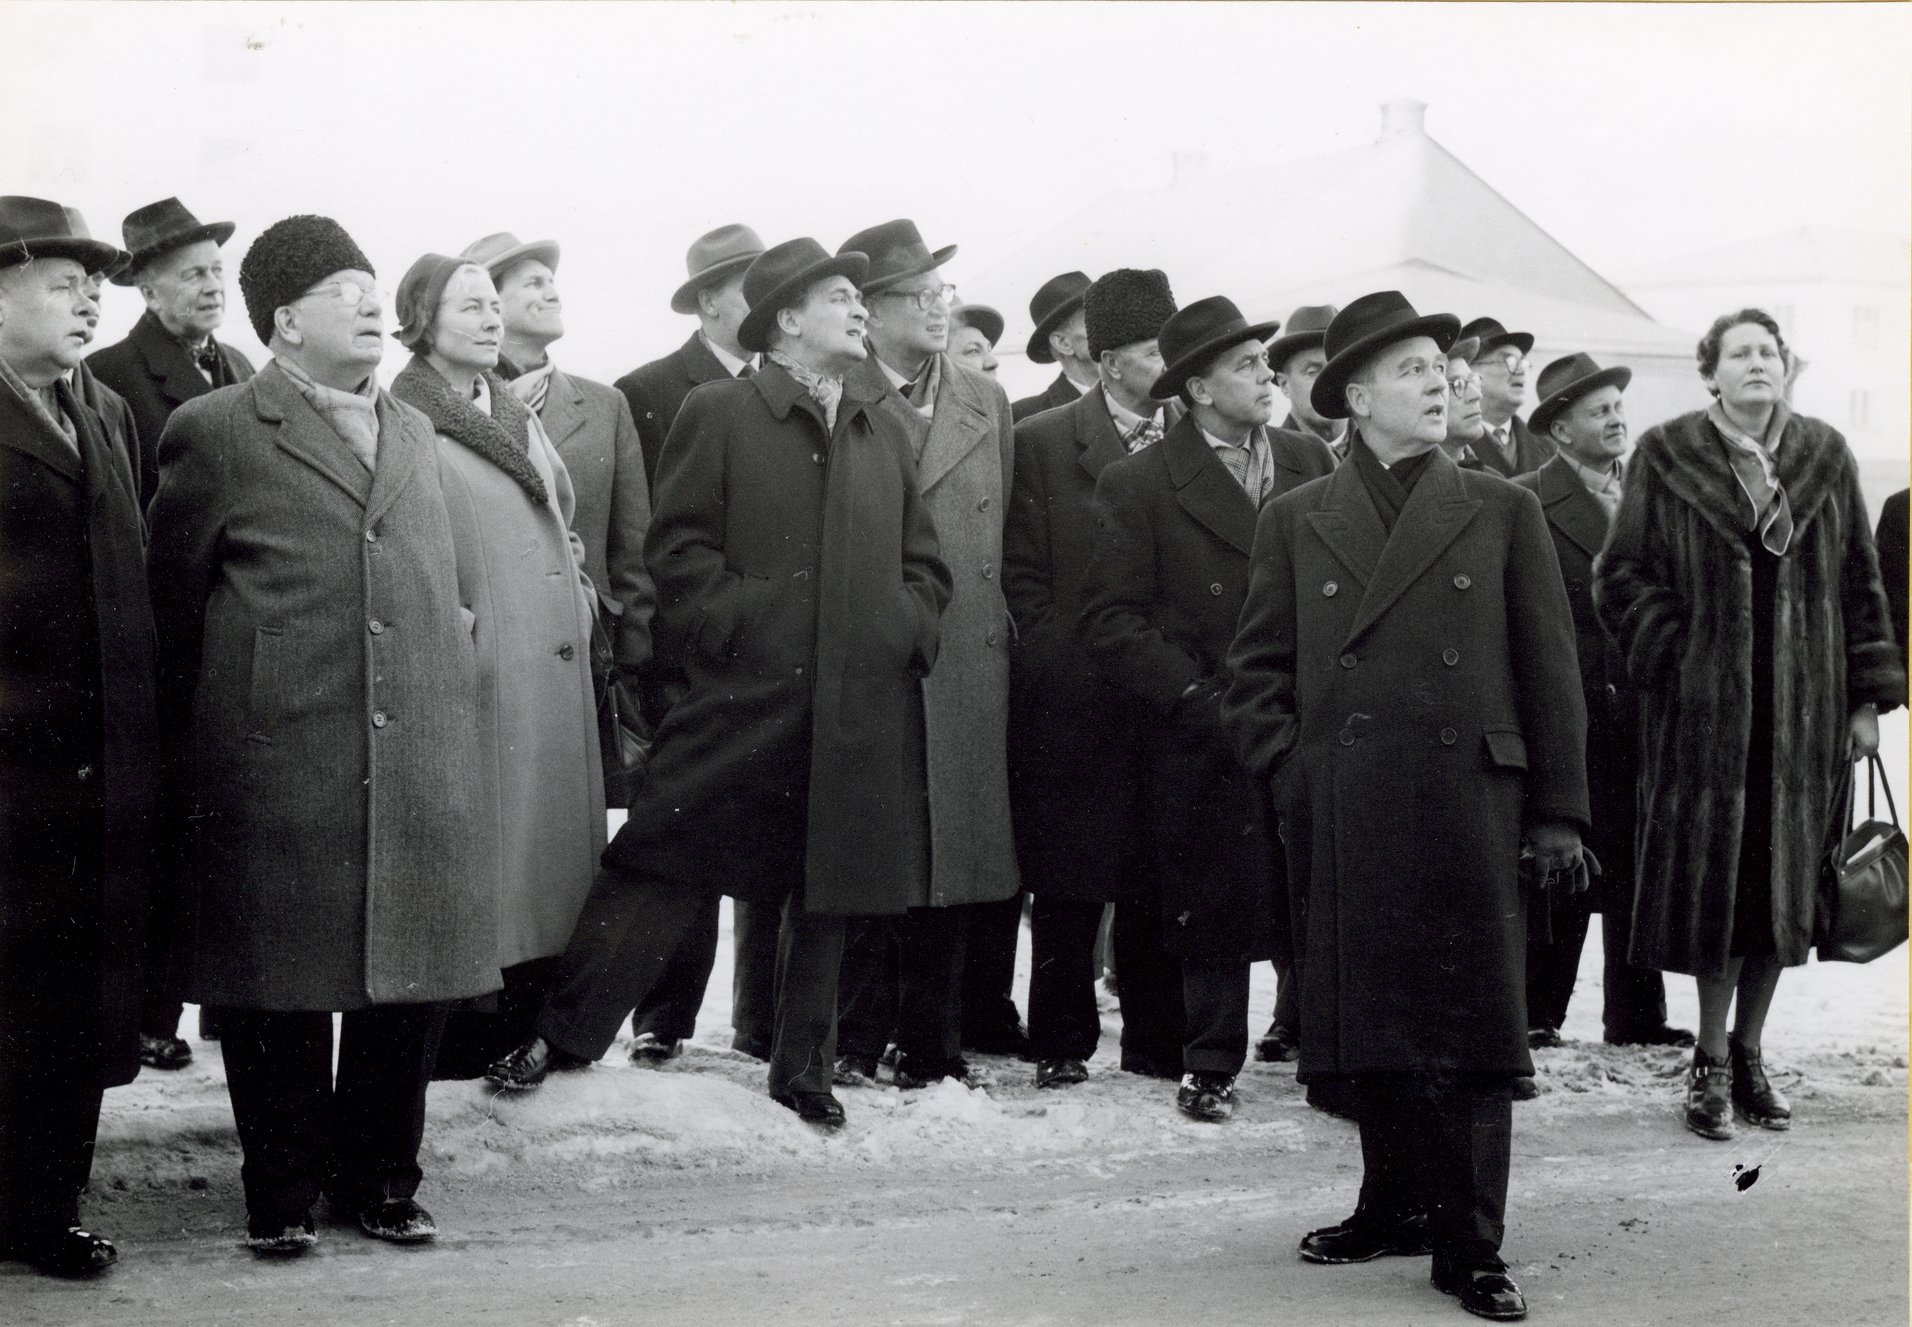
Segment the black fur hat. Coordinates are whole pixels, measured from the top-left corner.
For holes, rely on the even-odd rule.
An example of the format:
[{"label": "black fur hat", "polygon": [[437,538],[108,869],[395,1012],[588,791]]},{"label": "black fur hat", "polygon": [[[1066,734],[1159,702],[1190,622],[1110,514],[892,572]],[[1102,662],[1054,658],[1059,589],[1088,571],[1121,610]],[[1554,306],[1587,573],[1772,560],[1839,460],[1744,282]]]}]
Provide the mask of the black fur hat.
[{"label": "black fur hat", "polygon": [[296,300],[314,285],[337,272],[353,270],[376,276],[370,260],[337,222],[324,216],[301,214],[273,223],[251,244],[240,266],[239,283],[251,325],[262,343],[270,345],[276,310]]},{"label": "black fur hat", "polygon": [[1165,273],[1158,269],[1116,269],[1095,280],[1085,293],[1083,304],[1090,354],[1098,360],[1103,351],[1157,338],[1164,323],[1178,310]]}]

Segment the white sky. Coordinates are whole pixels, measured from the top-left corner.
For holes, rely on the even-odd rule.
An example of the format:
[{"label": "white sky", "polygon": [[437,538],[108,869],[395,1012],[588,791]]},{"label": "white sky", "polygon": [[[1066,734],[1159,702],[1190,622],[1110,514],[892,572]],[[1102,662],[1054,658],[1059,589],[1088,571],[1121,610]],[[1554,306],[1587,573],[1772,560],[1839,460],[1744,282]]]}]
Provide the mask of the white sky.
[{"label": "white sky", "polygon": [[[1638,260],[1809,222],[1905,232],[1912,203],[1912,6],[1892,5],[1198,4],[135,4],[0,0],[0,191],[48,196],[81,208],[96,234],[115,239],[126,211],[175,192],[200,218],[238,221],[228,279],[251,238],[274,219],[301,210],[337,216],[371,254],[388,289],[421,251],[453,251],[493,229],[561,240],[569,335],[557,352],[570,367],[608,379],[678,343],[692,324],[667,312],[689,239],[720,222],[746,221],[772,242],[808,233],[833,248],[853,229],[907,214],[932,243],[963,246],[945,272],[968,298],[1003,308],[1016,335],[1030,291],[974,289],[963,280],[1117,184],[1166,182],[1174,151],[1203,150],[1213,171],[1252,169],[1375,138],[1381,101],[1404,95],[1429,102],[1428,131],[1593,267],[1613,275]],[[139,312],[136,293],[114,295],[101,333],[114,340]],[[253,350],[234,283],[227,339]],[[1175,253],[1134,256],[1175,276]]]}]

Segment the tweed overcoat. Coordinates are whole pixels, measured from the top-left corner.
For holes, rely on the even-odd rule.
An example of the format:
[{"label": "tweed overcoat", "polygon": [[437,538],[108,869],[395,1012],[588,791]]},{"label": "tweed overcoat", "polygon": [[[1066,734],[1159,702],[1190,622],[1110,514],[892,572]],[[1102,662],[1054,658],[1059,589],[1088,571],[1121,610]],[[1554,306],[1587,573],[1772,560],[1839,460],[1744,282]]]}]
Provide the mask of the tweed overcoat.
[{"label": "tweed overcoat", "polygon": [[929,890],[912,905],[937,907],[1002,900],[1020,889],[1013,840],[1006,765],[1011,624],[1001,578],[1003,527],[1014,470],[1014,434],[1005,393],[994,381],[943,356],[932,420],[927,420],[898,393],[873,355],[853,372],[911,440],[920,495],[935,525],[941,556],[953,579],[953,595],[943,614],[936,666],[924,682],[931,845]]},{"label": "tweed overcoat", "polygon": [[[1165,948],[1178,957],[1216,962],[1253,961],[1277,954],[1282,876],[1263,788],[1244,771],[1222,726],[1214,697],[1186,703],[1182,694],[1193,682],[1226,682],[1226,659],[1246,592],[1257,506],[1230,474],[1190,414],[1169,429],[1161,443],[1109,465],[1096,484],[1097,529],[1081,628],[1088,646],[1125,698],[1115,720],[1133,723],[1144,735],[1144,828],[1159,891]],[[1269,499],[1333,470],[1327,445],[1307,435],[1268,430],[1273,476]]]},{"label": "tweed overcoat", "polygon": [[162,438],[148,562],[159,644],[161,720],[172,776],[190,782],[189,817],[167,828],[180,842],[190,951],[186,996],[198,1003],[273,1010],[333,1010],[465,998],[497,989],[496,891],[480,814],[482,789],[471,612],[463,606],[433,431],[423,414],[380,391],[376,471],[368,471],[275,363],[249,381],[181,405]]},{"label": "tweed overcoat", "polygon": [[[481,860],[497,891],[497,962],[501,968],[564,952],[606,842],[594,690],[588,652],[596,596],[581,572],[581,541],[570,528],[574,497],[566,468],[535,419],[529,419],[527,458],[546,488],[541,504],[491,460],[441,432],[436,439],[441,484],[456,555],[460,603],[473,613],[479,747],[483,770],[483,795],[470,832],[491,839]],[[428,392],[451,399],[443,378],[425,361],[415,358],[391,385],[398,400],[426,409]],[[506,390],[494,376],[492,392]]]},{"label": "tweed overcoat", "polygon": [[640,670],[651,658],[650,626],[656,599],[642,552],[651,514],[651,497],[644,455],[625,395],[609,386],[553,369],[539,420],[569,474],[575,504],[570,526],[584,542],[586,572],[615,622],[612,637],[616,661],[623,670]]},{"label": "tweed overcoat", "polygon": [[1011,406],[1012,422],[1018,425],[1024,420],[1042,412],[1074,403],[1085,394],[1064,373],[1059,373],[1056,379],[1041,392],[1015,401]]},{"label": "tweed overcoat", "polygon": [[[1628,674],[1642,696],[1636,896],[1630,962],[1705,977],[1722,976],[1728,964],[1752,728],[1752,569],[1747,537],[1752,509],[1727,461],[1726,446],[1701,410],[1657,426],[1642,436],[1630,462],[1624,497],[1595,573],[1594,594],[1600,616],[1624,652]],[[1903,702],[1906,692],[1854,462],[1841,434],[1819,420],[1792,415],[1777,446],[1777,475],[1791,506],[1795,531],[1779,565],[1774,612],[1771,900],[1777,960],[1787,965],[1804,964],[1813,940],[1817,881],[1847,749],[1851,710],[1869,701],[1884,709]]]},{"label": "tweed overcoat", "polygon": [[1533,495],[1496,477],[1462,470],[1436,448],[1390,534],[1353,463],[1264,506],[1258,521],[1248,596],[1230,659],[1235,676],[1223,708],[1248,768],[1270,778],[1286,854],[1303,1034],[1298,1076],[1395,1072],[1530,1073],[1524,993],[1526,922],[1517,864],[1524,827],[1545,821],[1587,827],[1583,708],[1569,606],[1539,503]]},{"label": "tweed overcoat", "polygon": [[1480,470],[1509,479],[1534,472],[1557,454],[1557,448],[1550,437],[1535,434],[1519,415],[1510,418],[1510,435],[1515,442],[1516,458],[1511,466],[1491,436],[1485,436],[1471,446]]},{"label": "tweed overcoat", "polygon": [[927,890],[929,839],[921,679],[936,662],[939,618],[952,590],[929,515],[917,493],[908,440],[856,381],[846,381],[834,430],[826,432],[821,407],[781,368],[772,364],[747,381],[712,383],[691,394],[666,445],[646,554],[658,590],[660,630],[682,654],[688,691],[664,713],[644,781],[605,861],[686,887],[776,904],[798,888],[811,912],[848,915],[899,913]]},{"label": "tweed overcoat", "polygon": [[732,375],[708,348],[699,332],[694,332],[682,347],[617,379],[613,386],[625,396],[636,427],[653,500],[656,496],[662,447],[673,427],[677,415],[692,390],[703,383],[730,379]]},{"label": "tweed overcoat", "polygon": [[46,1054],[50,1042],[64,1054],[95,1058],[102,1087],[128,1082],[138,1073],[137,1038],[158,748],[153,630],[144,572],[144,541],[128,438],[117,437],[104,416],[64,383],[55,388],[79,436],[70,444],[19,392],[25,390],[11,377],[0,386],[0,1065],[21,1054]]},{"label": "tweed overcoat", "polygon": [[[123,340],[95,351],[85,362],[87,368],[126,401],[134,416],[139,451],[136,472],[142,506],[150,503],[157,484],[157,449],[167,420],[177,406],[216,390],[195,365],[184,344],[167,332],[150,309],[144,312]],[[225,386],[243,382],[254,376],[254,367],[243,353],[215,340]]]},{"label": "tweed overcoat", "polygon": [[1009,783],[1019,868],[1025,888],[1046,898],[1070,901],[1137,900],[1146,896],[1149,874],[1142,837],[1144,787],[1141,734],[1116,718],[1119,698],[1082,642],[1079,626],[1094,538],[1094,488],[1100,473],[1128,453],[1098,387],[1071,405],[1032,416],[1016,427],[1015,469],[1003,539],[1003,586],[1016,628],[1012,641],[1008,752]]}]

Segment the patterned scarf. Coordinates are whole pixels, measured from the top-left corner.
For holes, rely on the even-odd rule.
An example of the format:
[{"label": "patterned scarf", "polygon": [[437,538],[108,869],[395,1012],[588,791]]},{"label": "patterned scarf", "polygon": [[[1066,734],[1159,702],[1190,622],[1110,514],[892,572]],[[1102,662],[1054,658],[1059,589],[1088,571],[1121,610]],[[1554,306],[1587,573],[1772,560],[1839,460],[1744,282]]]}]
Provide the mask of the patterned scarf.
[{"label": "patterned scarf", "polygon": [[1749,503],[1749,528],[1759,534],[1763,546],[1776,557],[1785,555],[1794,527],[1789,500],[1776,471],[1776,451],[1791,415],[1790,407],[1783,401],[1776,404],[1766,432],[1766,440],[1753,438],[1731,423],[1717,399],[1706,407],[1707,418],[1727,446],[1727,459]]},{"label": "patterned scarf", "polygon": [[509,389],[512,395],[529,408],[532,413],[542,415],[552,375],[555,371],[555,361],[548,356],[543,366],[527,371],[515,371],[507,368],[507,362],[501,359],[498,372],[509,379]]},{"label": "patterned scarf", "polygon": [[349,392],[319,384],[296,362],[280,355],[275,361],[302,396],[332,428],[369,472],[375,471],[378,448],[377,389],[375,378],[369,376],[357,390]]},{"label": "patterned scarf", "polygon": [[783,351],[773,350],[768,353],[768,359],[782,367],[824,410],[827,430],[833,434],[839,405],[843,392],[843,380],[841,376],[824,376],[799,363]]},{"label": "patterned scarf", "polygon": [[44,424],[70,444],[75,454],[79,454],[76,426],[66,416],[53,385],[37,389],[27,385],[4,360],[0,360],[0,384]]},{"label": "patterned scarf", "polygon": [[392,383],[393,395],[423,411],[439,433],[479,454],[515,481],[539,507],[550,501],[543,481],[528,455],[530,410],[494,372],[484,375],[492,404],[489,416],[470,402],[460,400],[444,377],[423,358],[415,355]]}]

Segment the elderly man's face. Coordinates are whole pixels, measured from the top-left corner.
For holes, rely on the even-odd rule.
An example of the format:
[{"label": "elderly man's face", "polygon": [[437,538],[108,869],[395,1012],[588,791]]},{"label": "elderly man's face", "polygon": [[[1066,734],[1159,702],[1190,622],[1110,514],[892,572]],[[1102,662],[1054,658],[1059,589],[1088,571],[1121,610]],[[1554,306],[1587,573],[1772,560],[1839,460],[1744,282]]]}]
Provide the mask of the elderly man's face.
[{"label": "elderly man's face", "polygon": [[1234,425],[1253,427],[1264,425],[1272,418],[1275,396],[1272,371],[1268,367],[1265,348],[1259,340],[1250,339],[1221,353],[1203,374],[1189,378],[1189,395],[1196,404],[1214,409],[1221,418]]},{"label": "elderly man's face", "polygon": [[497,366],[504,326],[501,300],[487,271],[475,265],[465,265],[452,274],[442,294],[430,330],[433,355],[458,368],[483,371]]},{"label": "elderly man's face", "polygon": [[1050,345],[1058,360],[1071,358],[1086,362],[1090,359],[1085,313],[1079,309],[1050,334]]},{"label": "elderly man's face", "polygon": [[949,332],[948,353],[954,362],[982,373],[995,374],[998,362],[987,339],[981,330],[972,326],[957,326]]},{"label": "elderly man's face", "polygon": [[1363,435],[1395,447],[1405,447],[1415,443],[1438,444],[1446,439],[1447,391],[1444,356],[1433,338],[1422,336],[1405,340],[1380,350],[1346,389],[1350,410],[1360,420]]},{"label": "elderly man's face", "polygon": [[1486,412],[1502,419],[1516,412],[1524,401],[1529,361],[1515,345],[1504,345],[1491,351],[1482,352],[1473,363],[1480,377],[1483,406]]},{"label": "elderly man's face", "polygon": [[1325,351],[1318,346],[1297,351],[1287,357],[1285,364],[1277,366],[1277,384],[1289,403],[1291,413],[1295,420],[1315,428],[1326,428],[1334,423],[1315,412],[1310,395],[1315,381],[1326,362]]},{"label": "elderly man's face", "polygon": [[869,295],[871,337],[882,347],[883,353],[909,368],[948,347],[951,321],[950,295],[941,271],[934,270],[903,280],[899,285]]},{"label": "elderly man's face", "polygon": [[1447,361],[1447,378],[1449,390],[1447,441],[1457,443],[1471,443],[1480,439],[1486,431],[1481,404],[1481,379],[1466,359],[1451,357]]},{"label": "elderly man's face", "polygon": [[1621,389],[1616,385],[1609,384],[1586,394],[1560,413],[1550,428],[1556,439],[1572,458],[1591,469],[1602,469],[1624,455],[1629,440]]},{"label": "elderly man's face", "polygon": [[30,386],[44,387],[79,364],[99,319],[99,275],[89,275],[81,263],[70,258],[37,258],[0,271],[0,358]]},{"label": "elderly man's face", "polygon": [[1151,339],[1132,343],[1104,352],[1103,371],[1139,397],[1145,396],[1160,377],[1165,366],[1156,339]]},{"label": "elderly man's face", "polygon": [[497,282],[497,292],[501,305],[504,330],[512,335],[544,346],[564,336],[561,302],[552,268],[536,258],[527,258],[516,263],[501,273]]},{"label": "elderly man's face", "polygon": [[800,304],[779,312],[779,325],[785,337],[784,349],[811,368],[828,373],[839,373],[868,357],[865,341],[866,313],[854,284],[846,277],[835,275],[811,284]]},{"label": "elderly man's face", "polygon": [[139,288],[147,307],[169,333],[193,343],[201,342],[222,324],[225,305],[225,281],[221,251],[216,243],[208,238],[167,253],[149,263],[139,278]]},{"label": "elderly man's face", "polygon": [[336,272],[310,287],[282,311],[284,315],[275,334],[275,341],[282,337],[310,372],[317,366],[327,369],[358,369],[368,373],[378,365],[384,350],[384,296],[369,273],[350,269]]},{"label": "elderly man's face", "polygon": [[720,284],[705,288],[699,292],[699,306],[705,317],[714,320],[717,331],[734,344],[740,326],[750,309],[743,293],[743,274],[741,270]]}]

